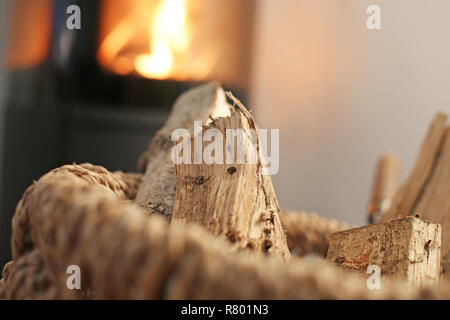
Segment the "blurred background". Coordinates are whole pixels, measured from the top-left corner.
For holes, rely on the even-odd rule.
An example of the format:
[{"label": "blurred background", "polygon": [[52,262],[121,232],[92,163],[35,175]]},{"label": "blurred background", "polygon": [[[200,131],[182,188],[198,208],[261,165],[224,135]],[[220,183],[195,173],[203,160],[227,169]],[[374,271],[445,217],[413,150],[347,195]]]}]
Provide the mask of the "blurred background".
[{"label": "blurred background", "polygon": [[[450,113],[450,2],[446,0],[372,0],[278,0],[102,0],[0,0],[0,111],[1,165],[0,264],[7,260],[10,219],[15,205],[26,187],[50,169],[65,163],[88,161],[115,170],[134,171],[137,158],[145,148],[151,136],[163,122],[175,98],[183,91],[207,79],[219,79],[254,111],[260,127],[280,129],[280,170],[273,178],[280,205],[285,208],[312,211],[359,225],[364,224],[377,160],[384,152],[395,151],[403,162],[402,179],[411,169],[421,141],[434,114],[439,111]],[[75,3],[81,8],[81,30],[68,30],[66,8]],[[381,8],[381,30],[368,30],[366,8],[373,3]]]}]

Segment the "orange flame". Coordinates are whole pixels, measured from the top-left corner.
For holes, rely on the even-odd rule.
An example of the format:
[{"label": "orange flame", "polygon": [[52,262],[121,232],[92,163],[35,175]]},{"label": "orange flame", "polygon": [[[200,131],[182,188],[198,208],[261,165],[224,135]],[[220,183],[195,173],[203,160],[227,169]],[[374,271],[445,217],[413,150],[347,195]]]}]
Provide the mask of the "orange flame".
[{"label": "orange flame", "polygon": [[[138,0],[134,2],[132,10],[116,24],[103,40],[98,50],[98,60],[103,66],[121,75],[129,74],[135,71],[143,77],[158,79],[177,78],[175,58],[181,55],[188,49],[189,41],[189,32],[186,14],[186,0],[164,0],[157,3],[146,0]],[[136,49],[142,42],[142,31],[148,33],[148,43],[145,49],[140,48]]]},{"label": "orange flame", "polygon": [[120,75],[135,74],[145,78],[197,81],[213,79],[229,84],[235,84],[239,87],[246,88],[249,71],[249,55],[253,7],[253,1],[231,0],[101,0],[101,7],[99,43],[97,58],[100,65],[106,69]]},{"label": "orange flame", "polygon": [[181,51],[186,49],[187,45],[187,35],[185,31],[185,9],[186,5],[185,0],[165,0],[158,9],[155,20],[150,26],[150,32],[151,54],[143,54],[138,56],[135,62],[135,69],[142,75],[151,78],[164,78],[169,75],[173,64],[173,56],[172,51]]}]

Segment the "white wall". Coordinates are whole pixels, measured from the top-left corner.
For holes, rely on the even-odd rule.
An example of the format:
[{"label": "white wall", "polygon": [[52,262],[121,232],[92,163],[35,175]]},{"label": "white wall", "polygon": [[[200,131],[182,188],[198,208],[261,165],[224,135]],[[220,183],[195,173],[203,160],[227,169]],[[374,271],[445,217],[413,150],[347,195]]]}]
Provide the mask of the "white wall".
[{"label": "white wall", "polygon": [[[363,224],[375,166],[378,156],[387,151],[396,151],[404,162],[403,179],[411,168],[421,141],[435,111],[450,112],[450,0],[425,1],[421,0],[340,0],[260,0],[252,81],[251,104],[255,110],[261,128],[280,128],[281,157],[279,173],[273,178],[281,206],[294,209],[315,211],[324,216],[335,217],[357,224]],[[369,32],[366,27],[366,9],[371,3],[381,6],[382,30]]]}]

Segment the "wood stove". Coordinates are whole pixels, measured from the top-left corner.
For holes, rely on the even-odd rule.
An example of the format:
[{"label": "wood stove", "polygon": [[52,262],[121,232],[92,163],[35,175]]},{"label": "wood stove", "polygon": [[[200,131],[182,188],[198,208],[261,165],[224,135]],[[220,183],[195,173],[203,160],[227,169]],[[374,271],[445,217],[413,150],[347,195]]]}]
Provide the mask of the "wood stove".
[{"label": "wood stove", "polygon": [[[241,100],[245,100],[248,85],[254,4],[253,0],[35,0],[13,0],[12,7],[7,65],[9,70],[9,89],[5,110],[6,118],[4,131],[3,152],[2,205],[0,215],[0,267],[10,259],[10,222],[16,204],[28,185],[50,169],[66,163],[79,162],[101,163],[111,170],[136,171],[135,160],[147,146],[148,141],[164,120],[175,98],[188,88],[210,79],[222,81],[225,88],[231,89]],[[81,30],[67,28],[68,6],[77,5],[81,13]]]}]

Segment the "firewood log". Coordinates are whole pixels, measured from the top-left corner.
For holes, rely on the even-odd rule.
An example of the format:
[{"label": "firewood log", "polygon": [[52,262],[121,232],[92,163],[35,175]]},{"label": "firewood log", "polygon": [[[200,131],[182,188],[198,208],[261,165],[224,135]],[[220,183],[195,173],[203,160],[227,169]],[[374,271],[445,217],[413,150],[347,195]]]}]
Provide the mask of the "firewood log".
[{"label": "firewood log", "polygon": [[413,287],[419,287],[429,284],[436,283],[440,280],[441,226],[437,224],[427,222],[415,217],[405,217],[338,232],[332,234],[326,259],[345,269],[360,272],[365,274],[370,266],[379,268],[381,274],[385,279],[396,278],[404,279]]},{"label": "firewood log", "polygon": [[423,142],[417,159],[414,167],[408,178],[396,194],[392,206],[383,218],[384,221],[390,219],[401,216],[417,215],[428,221],[442,225],[442,246],[441,251],[443,274],[448,274],[448,257],[450,254],[450,128],[447,122],[447,116],[443,114],[438,114],[434,119]]},{"label": "firewood log", "polygon": [[[239,249],[247,248],[255,252],[261,252],[282,257],[288,261],[290,255],[287,247],[285,235],[278,217],[279,207],[270,178],[261,174],[261,162],[259,158],[254,164],[221,165],[195,164],[180,165],[176,167],[177,175],[175,177],[175,165],[172,158],[173,143],[172,136],[174,130],[185,128],[192,138],[195,134],[194,121],[199,122],[204,129],[215,128],[225,136],[228,129],[256,129],[253,118],[241,103],[231,96],[234,106],[228,103],[223,89],[216,83],[209,83],[186,92],[176,102],[169,118],[164,126],[154,137],[146,154],[141,162],[147,162],[146,172],[136,198],[136,203],[144,208],[150,213],[157,213],[170,220],[199,223],[214,234],[224,236]],[[245,145],[242,151],[247,158],[251,153],[258,154],[254,144],[250,143]],[[201,156],[205,150],[201,149]],[[190,181],[187,177],[193,177]]]},{"label": "firewood log", "polygon": [[[194,222],[203,226],[212,233],[218,236],[224,236],[237,248],[248,248],[252,251],[289,260],[290,256],[285,237],[278,215],[280,211],[270,176],[262,174],[263,163],[258,152],[260,147],[257,139],[251,139],[251,129],[255,135],[258,129],[251,115],[238,100],[228,93],[234,105],[227,108],[228,117],[213,118],[212,122],[199,130],[195,135],[190,137],[189,147],[191,152],[191,157],[189,163],[180,163],[175,166],[176,178],[176,193],[172,221]],[[196,139],[200,139],[209,131],[215,134],[215,156],[219,156],[211,164],[204,159],[200,159],[201,164],[194,164]],[[230,140],[229,130],[235,130],[240,144],[226,140]],[[204,143],[200,146],[200,157],[203,157],[211,145]],[[237,153],[241,153],[241,163],[239,163]],[[232,161],[225,165],[225,158]],[[235,146],[230,150],[231,145]]]},{"label": "firewood log", "polygon": [[225,100],[224,96],[224,92],[218,83],[212,82],[198,87],[188,91],[179,97],[175,103],[171,113],[163,128],[159,130],[151,141],[148,152],[144,154],[140,161],[139,167],[146,165],[145,174],[136,198],[136,203],[143,207],[149,214],[158,214],[166,218],[170,221],[172,215],[176,184],[174,163],[171,160],[171,152],[173,144],[171,137],[173,131],[179,128],[184,128],[193,133],[193,127],[194,121],[201,121],[203,125],[211,122],[211,118],[228,115],[228,105]]}]

